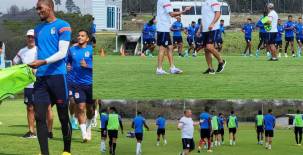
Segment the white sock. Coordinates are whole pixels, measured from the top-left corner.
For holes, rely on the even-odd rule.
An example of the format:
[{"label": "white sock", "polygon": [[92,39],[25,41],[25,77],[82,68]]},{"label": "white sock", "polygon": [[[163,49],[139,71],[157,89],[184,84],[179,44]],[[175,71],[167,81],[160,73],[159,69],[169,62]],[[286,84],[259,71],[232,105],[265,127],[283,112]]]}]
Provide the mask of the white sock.
[{"label": "white sock", "polygon": [[87,132],[86,131],[86,124],[80,124],[80,129],[82,134],[82,138],[85,139],[86,137]]},{"label": "white sock", "polygon": [[167,140],[165,138],[164,143],[165,144],[167,144]]},{"label": "white sock", "polygon": [[141,150],[141,143],[137,143],[136,152],[138,155]]},{"label": "white sock", "polygon": [[230,139],[230,145],[234,144],[233,143],[232,139],[231,141]]}]

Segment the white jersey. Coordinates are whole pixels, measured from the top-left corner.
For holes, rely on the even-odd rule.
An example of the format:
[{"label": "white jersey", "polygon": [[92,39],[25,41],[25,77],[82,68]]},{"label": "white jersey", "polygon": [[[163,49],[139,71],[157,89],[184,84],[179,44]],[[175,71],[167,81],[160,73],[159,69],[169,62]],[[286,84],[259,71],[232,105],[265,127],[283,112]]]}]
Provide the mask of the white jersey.
[{"label": "white jersey", "polygon": [[157,5],[157,15],[156,19],[157,19],[156,27],[158,32],[170,32],[171,22],[171,16],[168,14],[174,11],[173,10],[172,6],[170,2],[170,0],[158,0]]},{"label": "white jersey", "polygon": [[[208,28],[212,22],[215,16],[215,12],[219,12],[221,11],[220,7],[221,7],[220,3],[216,0],[206,0],[202,5],[202,20],[203,32],[207,32],[209,31]],[[220,24],[218,20],[215,24],[214,28],[211,30],[218,30],[220,28]]]},{"label": "white jersey", "polygon": [[278,32],[277,25],[278,27],[278,20],[279,18],[277,13],[275,12],[277,11],[272,10],[268,15],[268,17],[271,22],[272,29],[268,32],[275,32],[273,33]]},{"label": "white jersey", "polygon": [[[25,47],[20,50],[19,51],[13,60],[14,64],[29,64],[33,62],[33,61],[37,59],[37,50],[36,46],[30,49],[27,47]],[[25,88],[34,88],[33,83],[29,85]]]},{"label": "white jersey", "polygon": [[183,116],[180,120],[178,126],[181,128],[182,132],[182,138],[192,139],[194,134],[194,123],[192,119],[193,118]]}]

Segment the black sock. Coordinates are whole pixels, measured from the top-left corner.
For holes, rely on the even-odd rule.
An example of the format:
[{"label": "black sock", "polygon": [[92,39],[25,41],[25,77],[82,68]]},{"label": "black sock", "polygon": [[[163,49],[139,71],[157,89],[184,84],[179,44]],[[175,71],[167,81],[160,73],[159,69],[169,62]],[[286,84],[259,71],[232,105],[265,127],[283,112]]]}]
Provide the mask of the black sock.
[{"label": "black sock", "polygon": [[116,143],[113,143],[113,151],[115,154],[116,147]]},{"label": "black sock", "polygon": [[46,119],[46,115],[48,108],[48,104],[38,103],[40,104],[34,104],[35,116],[36,121],[37,135],[40,147],[41,154],[45,155],[49,155],[48,142],[48,131]]},{"label": "black sock", "polygon": [[258,131],[257,137],[259,143],[260,141],[260,133]]},{"label": "black sock", "polygon": [[300,134],[299,137],[299,144],[303,143],[302,142],[302,134]]},{"label": "black sock", "polygon": [[299,144],[299,138],[297,133],[295,133],[295,135],[296,143]]},{"label": "black sock", "polygon": [[72,130],[71,125],[69,119],[68,110],[68,106],[66,105],[57,105],[57,110],[59,119],[61,124],[61,128],[63,137],[64,145],[64,151],[66,152],[70,152],[71,148],[71,144]]},{"label": "black sock", "polygon": [[110,138],[109,143],[110,152],[112,152],[112,140]]}]

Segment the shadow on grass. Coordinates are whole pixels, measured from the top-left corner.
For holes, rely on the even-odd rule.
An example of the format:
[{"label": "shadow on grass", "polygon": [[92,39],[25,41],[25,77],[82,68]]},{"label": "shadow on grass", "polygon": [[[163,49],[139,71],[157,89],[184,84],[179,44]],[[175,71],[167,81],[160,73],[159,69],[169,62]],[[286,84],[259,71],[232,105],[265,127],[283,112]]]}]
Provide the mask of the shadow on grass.
[{"label": "shadow on grass", "polygon": [[22,128],[20,127],[24,128],[28,128],[28,125],[10,125],[7,127],[17,127]]},{"label": "shadow on grass", "polygon": [[6,153],[0,152],[0,155],[23,155],[21,154],[16,154]]},{"label": "shadow on grass", "polygon": [[[0,135],[5,136],[9,136],[18,137],[22,138],[23,134],[7,133],[0,133]],[[2,155],[1,152],[0,155]]]}]

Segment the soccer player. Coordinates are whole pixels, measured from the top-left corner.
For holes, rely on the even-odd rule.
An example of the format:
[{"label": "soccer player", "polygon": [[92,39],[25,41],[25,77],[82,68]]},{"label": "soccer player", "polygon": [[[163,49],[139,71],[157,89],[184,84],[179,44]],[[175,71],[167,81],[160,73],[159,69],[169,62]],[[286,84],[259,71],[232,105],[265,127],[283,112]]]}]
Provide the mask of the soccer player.
[{"label": "soccer player", "polygon": [[238,121],[236,116],[234,112],[235,111],[231,111],[230,115],[227,120],[227,126],[229,129],[229,135],[230,145],[236,145],[236,134],[238,126]]},{"label": "soccer player", "polygon": [[293,16],[291,15],[288,16],[288,21],[284,24],[285,36],[286,45],[285,46],[285,57],[288,57],[287,52],[289,44],[291,45],[291,47],[292,55],[295,56],[294,47],[294,37],[295,23],[293,21]]},{"label": "soccer player", "polygon": [[[70,74],[74,77],[72,83],[74,87],[74,97],[78,108],[77,111],[77,117],[79,122],[79,126],[82,134],[83,142],[84,143],[91,140],[91,128],[93,116],[95,115],[95,103],[92,97],[92,82],[93,52],[93,47],[90,45],[88,45],[89,40],[89,33],[85,30],[80,30],[78,33],[78,43],[76,46],[72,46],[69,50],[68,55],[68,63],[71,64],[72,69]],[[84,114],[86,110],[86,115]]]},{"label": "soccer player", "polygon": [[193,56],[196,57],[199,50],[202,49],[202,40],[201,33],[198,33],[202,23],[202,19],[200,18],[199,18],[196,25],[195,26],[195,40],[194,38],[195,42],[195,47],[194,51]]},{"label": "soccer player", "polygon": [[96,23],[95,25],[94,21],[95,20],[93,16],[91,23],[90,31],[91,35],[91,41],[93,44],[94,49],[96,46]]},{"label": "soccer player", "polygon": [[298,23],[296,23],[295,27],[296,39],[298,46],[298,48],[297,57],[301,57],[302,50],[303,36],[303,26],[302,17],[299,17],[298,19]]},{"label": "soccer player", "polygon": [[141,155],[142,151],[141,144],[143,140],[143,136],[144,128],[143,130],[144,126],[148,131],[149,129],[149,128],[146,123],[145,118],[143,117],[141,112],[138,112],[136,117],[134,118],[132,123],[132,127],[135,131],[135,135],[137,142],[136,151],[136,155]]},{"label": "soccer player", "polygon": [[279,50],[279,54],[278,57],[281,57],[283,43],[282,38],[284,30],[284,25],[283,27],[282,20],[280,19],[278,19],[278,28],[277,26],[278,31],[276,39],[276,44],[275,42],[276,48],[277,49]]},{"label": "soccer player", "polygon": [[220,19],[220,27],[217,33],[216,42],[216,48],[217,48],[219,52],[221,52],[223,44],[223,39],[222,34],[225,34],[224,22],[223,18],[221,21]]},{"label": "soccer player", "polygon": [[211,147],[211,135],[212,127],[211,120],[212,116],[209,113],[209,108],[207,107],[205,107],[205,111],[200,114],[200,140],[198,150],[198,152],[199,154],[202,148],[206,143],[207,142],[208,149],[207,152],[212,152]]},{"label": "soccer player", "polygon": [[294,124],[295,128],[294,128],[296,143],[299,146],[301,146],[302,142],[303,122],[303,116],[300,112],[300,110],[297,110],[294,120]]},{"label": "soccer player", "polygon": [[264,117],[261,110],[259,110],[258,113],[258,115],[256,115],[255,122],[255,126],[257,134],[257,138],[258,142],[257,144],[262,145],[263,143],[264,126]]},{"label": "soccer player", "polygon": [[265,26],[270,26],[271,28],[271,30],[270,31],[266,33],[266,41],[267,49],[270,51],[271,57],[269,60],[270,61],[278,61],[277,55],[276,51],[277,51],[275,44],[276,37],[278,32],[277,25],[278,27],[278,15],[274,9],[274,4],[272,3],[268,3],[267,5],[267,9],[269,13],[268,15],[268,19],[269,19],[265,24]]},{"label": "soccer player", "polygon": [[143,50],[141,54],[141,56],[145,56],[145,54],[152,57],[153,56],[152,54],[155,48],[156,38],[155,40],[156,32],[156,20],[154,16],[149,22],[144,25],[143,32],[143,43],[144,45]]},{"label": "soccer player", "polygon": [[183,57],[182,53],[183,49],[183,45],[182,32],[184,30],[183,25],[181,21],[181,16],[177,16],[176,19],[176,21],[172,24],[171,28],[170,28],[173,33],[173,42],[174,48],[177,48],[178,50],[178,55],[181,57]]},{"label": "soccer player", "polygon": [[164,145],[168,144],[167,143],[167,141],[165,137],[166,120],[162,115],[161,115],[160,114],[156,120],[157,130],[157,146],[161,145],[160,144],[160,141],[161,135],[164,142]]},{"label": "soccer player", "polygon": [[220,73],[221,71],[222,73],[224,69],[226,64],[226,61],[222,59],[222,58],[219,52],[215,48],[214,44],[216,40],[216,35],[217,31],[219,28],[219,24],[218,20],[220,19],[221,14],[220,3],[216,0],[206,0],[204,4],[203,2],[202,9],[202,35],[203,45],[205,45],[205,56],[208,67],[208,69],[203,73],[206,74],[215,74],[215,70],[213,69],[212,62],[212,55],[216,58],[219,64],[216,72]]},{"label": "soccer player", "polygon": [[[77,104],[75,103],[74,94],[74,87],[72,83],[73,83],[74,78],[72,74],[71,75],[71,71],[72,69],[71,64],[68,63],[67,66],[67,73],[66,77],[68,88],[68,94],[69,108],[70,116],[71,116],[70,120],[72,129],[76,130],[79,129],[78,126],[78,121],[75,115],[77,110]],[[74,43],[74,45],[77,45],[77,43]]]},{"label": "soccer player", "polygon": [[178,12],[174,12],[172,6],[170,2],[170,0],[158,0],[157,3],[157,45],[159,46],[158,63],[156,74],[161,75],[168,74],[163,68],[164,53],[167,52],[167,55],[170,66],[170,73],[175,74],[179,74],[184,72],[176,67],[175,67],[173,59],[173,48],[171,40],[170,35],[171,17],[181,16],[179,15],[183,14],[191,9],[191,7],[187,7],[182,11]]},{"label": "soccer player", "polygon": [[266,31],[264,27],[264,25],[261,20],[266,16],[267,16],[267,12],[264,13],[264,14],[259,20],[256,25],[256,28],[259,28],[259,42],[256,53],[256,55],[257,59],[260,55],[260,50],[263,44],[263,47],[266,47],[265,38]]},{"label": "soccer player", "polygon": [[[249,18],[248,17],[247,22],[242,28],[242,31],[245,35],[246,46],[244,51],[243,55],[248,56],[252,56],[251,48],[252,44],[251,45],[252,37],[252,33],[254,30],[254,26],[253,26],[251,18]],[[248,49],[248,54],[247,52]]]},{"label": "soccer player", "polygon": [[118,133],[119,127],[120,125],[122,136],[123,134],[123,127],[122,120],[120,116],[120,114],[119,116],[115,107],[111,107],[109,110],[108,120],[106,121],[105,125],[107,129],[109,140],[110,155],[115,155],[117,143]]},{"label": "soccer player", "polygon": [[48,140],[48,133],[46,120],[46,116],[49,104],[56,104],[58,115],[60,121],[64,144],[63,155],[70,155],[72,131],[69,120],[67,96],[67,86],[65,78],[66,72],[66,57],[71,37],[71,27],[66,21],[56,18],[54,10],[54,4],[52,0],[38,0],[36,8],[42,23],[35,28],[35,41],[38,49],[37,52],[37,60],[28,65],[34,68],[38,68],[36,74],[37,78],[34,87],[34,106],[38,140],[40,145],[41,154],[45,155],[49,155]]},{"label": "soccer player", "polygon": [[219,113],[219,132],[221,139],[221,143],[223,146],[224,142],[224,125],[225,119],[223,113]]},{"label": "soccer player", "polygon": [[194,132],[194,126],[199,125],[199,122],[194,122],[192,119],[192,111],[188,109],[184,111],[184,116],[179,120],[178,125],[178,129],[182,130],[182,136],[183,152],[179,155],[189,155],[191,151],[192,151],[195,149],[194,138],[193,140]]},{"label": "soccer player", "polygon": [[189,48],[185,53],[185,56],[189,56],[190,51],[193,50],[193,55],[194,57],[195,42],[195,40],[194,39],[196,34],[195,31],[196,22],[194,21],[193,20],[190,26],[189,26],[185,29],[185,33],[187,36],[187,40]]},{"label": "soccer player", "polygon": [[[13,60],[13,64],[29,64],[36,60],[37,56],[37,48],[35,44],[34,30],[33,29],[29,30],[28,29],[26,36],[26,40],[27,46],[21,49],[14,58]],[[33,101],[33,96],[34,84],[29,84],[24,90],[24,103],[26,104],[27,108],[27,115],[28,125],[29,131],[22,137],[25,138],[36,138],[35,129],[35,116]],[[51,105],[48,106],[47,117],[47,123],[49,134],[49,138],[52,138],[52,129],[53,121]]]},{"label": "soccer player", "polygon": [[269,109],[267,114],[264,117],[264,121],[265,137],[265,142],[266,140],[265,148],[270,150],[272,147],[272,139],[274,136],[275,120],[275,116],[272,115],[272,111],[273,110]]},{"label": "soccer player", "polygon": [[101,112],[100,116],[101,126],[101,143],[100,148],[101,152],[104,152],[102,153],[106,152],[106,146],[105,144],[107,136],[107,131],[106,126],[105,124],[107,120],[108,122],[108,114],[106,109],[102,109]]},{"label": "soccer player", "polygon": [[221,140],[219,132],[219,119],[217,115],[216,117],[215,111],[212,111],[211,113],[212,117],[211,118],[212,132],[211,137],[212,135],[211,139],[212,137],[212,146],[215,146],[216,147],[221,145]]}]

